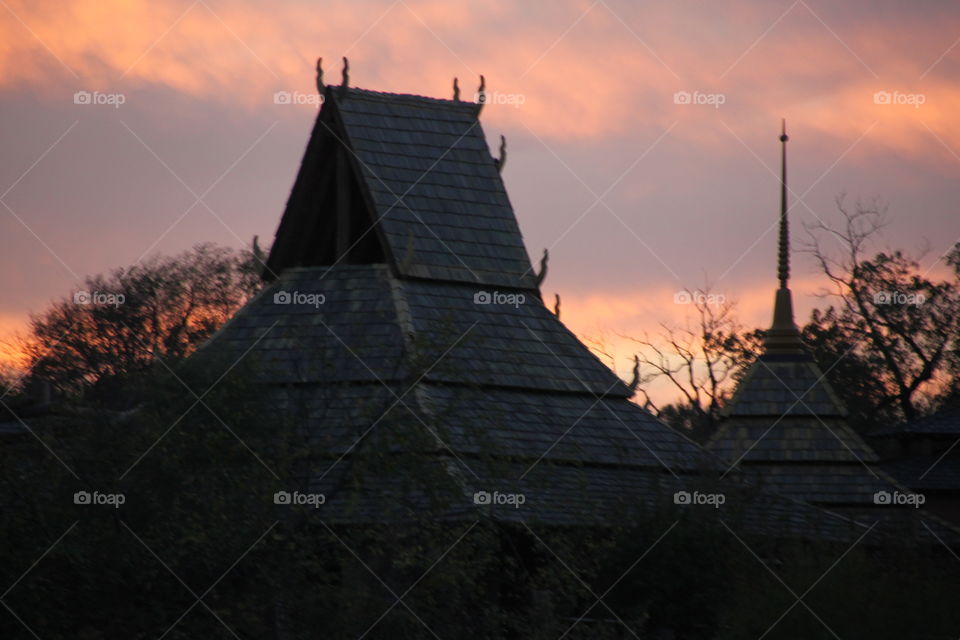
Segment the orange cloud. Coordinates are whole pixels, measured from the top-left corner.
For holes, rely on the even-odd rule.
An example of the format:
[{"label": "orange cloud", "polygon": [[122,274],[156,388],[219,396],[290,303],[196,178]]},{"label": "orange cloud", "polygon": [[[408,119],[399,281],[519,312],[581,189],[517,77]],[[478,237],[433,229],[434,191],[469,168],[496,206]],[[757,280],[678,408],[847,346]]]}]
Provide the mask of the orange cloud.
[{"label": "orange cloud", "polygon": [[[762,38],[785,8],[757,2],[592,3],[586,0],[553,3],[537,8],[522,2],[451,3],[445,0],[406,0],[402,3],[336,0],[253,5],[232,0],[169,3],[140,0],[8,0],[0,12],[0,92],[29,92],[45,100],[67,100],[76,89],[135,91],[159,88],[244,113],[275,110],[271,95],[278,90],[312,92],[314,56],[324,55],[328,83],[340,82],[340,55],[351,56],[353,85],[395,91],[450,96],[452,76],[457,75],[468,99],[480,73],[486,74],[489,90],[514,97],[513,104],[489,104],[482,115],[488,129],[514,132],[595,146],[632,132],[662,129],[681,122],[672,132],[697,152],[726,157],[744,152],[725,125],[747,140],[761,127],[768,143],[768,126],[782,115],[810,138],[833,139],[841,150],[871,129],[845,161],[869,163],[877,153],[906,156],[944,174],[955,174],[960,137],[952,117],[960,107],[960,86],[955,82],[960,48],[947,52],[958,32],[958,19],[932,13],[911,19],[892,11],[863,21],[856,10],[838,3],[818,18],[798,4]],[[629,291],[571,292],[564,296],[563,318],[580,336],[655,333],[658,321],[682,321],[686,309],[672,303],[672,286]],[[743,321],[758,327],[768,323],[773,286],[759,285],[737,294]],[[722,107],[675,104],[675,91],[723,94]],[[877,104],[876,92],[923,97],[923,104]],[[798,318],[807,317],[803,293],[817,286],[794,278]],[[616,365],[628,377],[628,344],[615,341]],[[639,178],[623,183],[630,194],[642,193]],[[0,327],[22,322],[17,318],[0,318]]]},{"label": "orange cloud", "polygon": [[[675,132],[711,146],[730,145],[730,137],[719,121],[726,113],[764,122],[784,112],[799,126],[846,139],[880,120],[870,138],[897,152],[922,153],[941,145],[925,128],[935,131],[947,146],[960,150],[960,136],[949,119],[960,102],[960,90],[947,71],[956,67],[949,55],[920,79],[953,40],[951,25],[925,21],[907,30],[898,16],[866,23],[850,16],[828,17],[841,41],[799,4],[766,37],[756,40],[777,16],[751,2],[737,2],[707,20],[699,5],[641,7],[583,3],[557,4],[553,11],[536,11],[520,3],[451,4],[435,0],[367,4],[364,11],[348,0],[325,3],[322,12],[312,3],[290,2],[264,9],[236,2],[173,4],[128,0],[27,1],[11,2],[0,27],[0,87],[62,93],[64,84],[90,90],[145,86],[166,87],[198,99],[219,101],[231,108],[272,109],[271,94],[278,89],[312,91],[313,55],[326,56],[329,82],[339,82],[339,55],[351,55],[355,85],[439,95],[447,94],[453,74],[468,88],[484,72],[493,91],[523,96],[522,107],[490,105],[486,117],[509,128],[522,129],[524,123],[536,123],[539,135],[564,139],[599,138],[646,126],[665,128],[679,119],[685,124]],[[876,106],[872,94],[881,90],[923,94],[927,100],[919,109]],[[722,110],[673,104],[673,94],[680,90],[724,94]],[[924,54],[903,56],[904,49]],[[904,48],[881,45],[898,41]]]},{"label": "orange cloud", "polygon": [[[687,304],[677,304],[674,297],[680,288],[658,285],[630,290],[575,292],[562,296],[561,320],[591,348],[597,356],[627,381],[631,377],[632,357],[638,351],[636,343],[629,339],[649,337],[656,342],[666,327],[684,326],[695,319],[693,307]],[[733,290],[718,285],[713,288],[714,293],[735,304],[735,315],[746,330],[767,328],[771,322],[776,283],[771,265],[769,282],[756,281],[749,288]],[[796,276],[791,279],[797,325],[805,324],[813,307],[824,307],[830,301],[815,297],[823,289],[825,282],[821,276],[813,274]],[[659,402],[672,400],[676,394],[665,384],[659,384],[652,389],[653,398]]]}]

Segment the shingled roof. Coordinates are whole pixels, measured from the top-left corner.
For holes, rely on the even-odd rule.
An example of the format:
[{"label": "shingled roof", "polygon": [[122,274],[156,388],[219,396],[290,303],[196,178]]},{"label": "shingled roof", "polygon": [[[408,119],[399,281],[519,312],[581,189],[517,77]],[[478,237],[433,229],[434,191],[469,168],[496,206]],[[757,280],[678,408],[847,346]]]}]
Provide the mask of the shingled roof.
[{"label": "shingled roof", "polygon": [[[327,457],[327,466],[344,456],[331,472],[321,463],[308,482],[336,495],[349,478],[353,453],[375,445],[376,433],[417,427],[430,432],[425,446],[437,453],[437,465],[456,481],[484,478],[500,486],[592,465],[606,470],[612,497],[626,498],[630,474],[676,477],[718,465],[714,458],[628,400],[632,392],[544,306],[497,163],[489,152],[479,120],[480,104],[329,86],[264,271],[267,286],[220,330],[202,351],[220,348],[246,355],[266,384],[265,398],[285,414],[302,415],[313,448]],[[578,483],[556,477],[539,510],[544,514],[567,510],[566,518],[576,520],[584,498],[561,494]],[[496,474],[480,458],[498,458]]]},{"label": "shingled roof", "polygon": [[331,248],[326,245],[336,239],[353,249],[336,251],[342,262],[367,261],[363,253],[382,255],[397,275],[535,291],[535,279],[514,214],[496,165],[489,152],[479,118],[480,104],[327,86],[323,106],[316,123],[267,264],[267,273],[273,276],[290,266],[333,264]]},{"label": "shingled roof", "polygon": [[[918,491],[956,493],[960,488],[960,434],[960,407],[949,405],[932,414],[872,433],[887,451],[887,457],[882,463],[882,468],[906,486]],[[890,450],[898,451],[891,457]],[[892,441],[893,449],[889,446]]]},{"label": "shingled roof", "polygon": [[883,436],[900,435],[909,436],[913,435],[960,438],[960,406],[947,406],[927,416],[903,422],[897,425],[877,430],[868,435],[875,436]]},{"label": "shingled roof", "polygon": [[772,327],[766,332],[763,351],[747,371],[725,412],[721,426],[707,443],[707,448],[741,469],[758,482],[783,494],[832,509],[877,507],[873,496],[879,491],[908,491],[876,466],[877,455],[846,422],[847,412],[802,341],[793,316],[792,294],[788,286],[789,262],[786,174],[786,132],[781,135],[783,160],[778,267],[779,287],[776,292]]},{"label": "shingled roof", "polygon": [[[720,461],[628,400],[633,393],[544,306],[499,169],[488,149],[474,103],[329,86],[265,268],[266,287],[213,337],[201,352],[224,349],[252,361],[264,386],[263,397],[281,415],[295,417],[316,456],[304,484],[329,496],[324,517],[330,522],[382,521],[430,502],[422,478],[443,479],[459,496],[447,516],[473,518],[485,508],[470,499],[476,490],[512,489],[526,493],[529,507],[523,516],[558,524],[614,523],[628,511],[682,490],[706,471],[718,472]],[[779,534],[846,536],[850,523],[790,499],[754,491],[744,507],[754,532],[783,526]],[[413,479],[379,466],[359,475],[363,452],[407,451],[413,443],[428,456]],[[496,519],[517,519],[516,511],[494,509]],[[417,431],[422,437],[397,441],[392,435]]]}]

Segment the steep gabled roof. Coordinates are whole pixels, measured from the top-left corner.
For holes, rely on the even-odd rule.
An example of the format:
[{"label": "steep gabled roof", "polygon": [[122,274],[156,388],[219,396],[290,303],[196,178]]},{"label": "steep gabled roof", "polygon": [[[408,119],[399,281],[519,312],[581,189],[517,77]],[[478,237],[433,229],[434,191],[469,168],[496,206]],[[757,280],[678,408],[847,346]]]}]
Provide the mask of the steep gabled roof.
[{"label": "steep gabled roof", "polygon": [[[400,276],[468,283],[483,286],[536,290],[536,282],[516,220],[495,161],[490,155],[478,116],[481,107],[474,103],[329,86],[267,263],[267,274],[272,277],[289,267],[350,262],[360,253],[362,262],[386,262]],[[344,199],[324,198],[324,193],[332,193],[335,181]]]},{"label": "steep gabled roof", "polygon": [[[309,480],[339,494],[358,451],[378,450],[380,439],[407,429],[432,432],[421,444],[443,471],[452,461],[451,481],[464,471],[449,456],[468,463],[486,478],[480,459],[494,459],[515,478],[488,476],[499,484],[520,478],[526,470],[558,487],[573,469],[594,466],[608,468],[611,495],[637,501],[628,492],[636,474],[671,477],[717,466],[717,460],[631,402],[628,388],[543,305],[512,208],[478,121],[479,104],[329,86],[268,260],[269,284],[219,331],[205,349],[220,348],[241,354],[256,367],[264,384],[264,398],[283,415],[295,415],[320,458],[343,459],[329,475],[321,467]],[[576,520],[569,495],[557,495],[552,509]],[[378,489],[368,484],[373,500],[383,506]]]},{"label": "steep gabled roof", "polygon": [[[330,496],[324,516],[333,521],[381,521],[426,507],[432,486],[451,486],[457,495],[447,516],[475,518],[478,508],[470,498],[476,489],[518,488],[530,496],[530,516],[556,524],[616,524],[633,508],[646,508],[720,466],[720,461],[628,400],[632,392],[543,305],[510,203],[478,122],[478,104],[327,86],[323,103],[267,264],[268,285],[216,334],[204,349],[223,348],[252,361],[263,382],[262,398],[280,415],[292,417],[310,445],[313,467],[304,472],[304,483]],[[751,491],[749,511],[758,531],[786,522],[779,535],[809,535],[824,522],[836,537],[845,523],[792,500]],[[384,467],[393,453],[418,455],[417,472],[405,475]],[[368,469],[364,453],[371,453],[376,463]],[[520,514],[505,512],[494,517],[516,519]]]},{"label": "steep gabled roof", "polygon": [[[628,492],[636,474],[651,474],[649,480],[717,468],[717,460],[628,400],[632,392],[544,306],[505,189],[478,122],[478,104],[327,86],[323,104],[267,264],[270,283],[220,330],[208,345],[242,354],[258,371],[264,384],[264,398],[283,415],[295,415],[320,458],[343,459],[329,475],[321,468],[308,476],[332,494],[342,494],[358,451],[376,451],[391,433],[429,431],[421,450],[437,457],[434,467],[458,484],[462,462],[497,484],[522,479],[525,470],[558,487],[573,469],[595,466],[609,469],[610,495],[636,501]],[[576,520],[569,495],[555,494],[552,509]],[[382,509],[376,482],[367,474],[366,489]],[[501,470],[491,473],[482,458]]]}]

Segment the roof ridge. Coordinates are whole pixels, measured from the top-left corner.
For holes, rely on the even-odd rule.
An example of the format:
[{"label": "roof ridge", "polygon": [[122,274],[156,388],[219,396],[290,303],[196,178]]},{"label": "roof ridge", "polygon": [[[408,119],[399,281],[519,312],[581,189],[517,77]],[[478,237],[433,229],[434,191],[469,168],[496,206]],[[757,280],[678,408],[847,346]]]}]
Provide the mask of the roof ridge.
[{"label": "roof ridge", "polygon": [[[438,107],[463,106],[465,111],[468,107],[475,109],[478,117],[481,103],[465,100],[457,100],[406,93],[397,93],[360,88],[351,86],[347,88],[346,99],[359,97],[369,99],[388,101],[394,101],[401,99],[417,103],[421,105],[430,105]],[[335,92],[337,100],[341,101],[345,98],[341,95],[341,87],[336,85],[327,85],[329,91]]]}]

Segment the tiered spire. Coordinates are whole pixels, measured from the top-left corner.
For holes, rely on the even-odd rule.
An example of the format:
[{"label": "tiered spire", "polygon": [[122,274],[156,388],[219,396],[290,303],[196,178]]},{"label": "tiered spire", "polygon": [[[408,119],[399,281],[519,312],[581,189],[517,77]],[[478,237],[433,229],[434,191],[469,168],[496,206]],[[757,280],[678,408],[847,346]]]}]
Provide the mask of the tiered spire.
[{"label": "tiered spire", "polygon": [[794,321],[792,305],[792,295],[788,286],[789,274],[789,229],[786,168],[786,144],[789,138],[785,132],[785,119],[782,123],[782,132],[779,138],[782,146],[781,153],[781,205],[779,229],[778,266],[779,287],[776,293],[773,322],[765,337],[765,355],[802,355],[806,353],[801,342],[799,331]]},{"label": "tiered spire", "polygon": [[786,143],[789,139],[785,131],[785,118],[782,122],[782,133],[780,139],[782,146],[781,203],[779,246],[779,253],[778,276],[781,288],[787,288],[787,283],[789,276],[789,228],[787,216],[786,156]]}]

